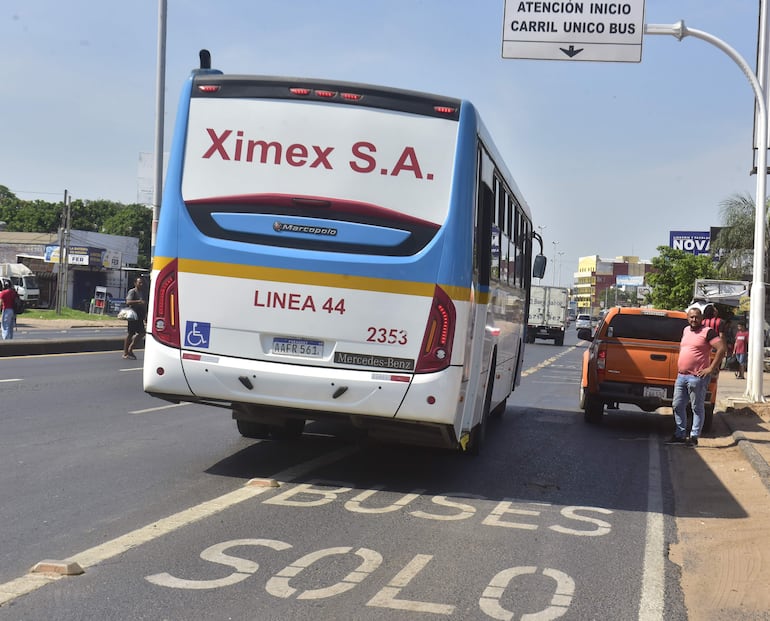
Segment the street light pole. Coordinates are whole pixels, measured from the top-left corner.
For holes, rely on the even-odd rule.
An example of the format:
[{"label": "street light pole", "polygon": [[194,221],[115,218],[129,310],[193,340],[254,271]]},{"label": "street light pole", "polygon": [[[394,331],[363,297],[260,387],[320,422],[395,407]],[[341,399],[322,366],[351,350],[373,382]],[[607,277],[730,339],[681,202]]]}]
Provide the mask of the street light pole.
[{"label": "street light pole", "polygon": [[565,253],[564,250],[556,253],[558,258],[555,267],[558,271],[557,278],[557,286],[561,287],[561,281],[562,257]]},{"label": "street light pole", "polygon": [[553,260],[552,281],[552,285],[555,285],[555,274],[557,258],[557,254],[556,249],[559,242],[557,241],[552,241],[553,247]]},{"label": "street light pole", "polygon": [[756,185],[753,278],[750,300],[750,323],[749,332],[753,335],[749,343],[747,383],[745,396],[752,402],[764,402],[763,379],[764,339],[757,336],[764,334],[765,289],[764,280],[764,261],[766,214],[766,200],[768,128],[768,118],[767,105],[762,87],[748,64],[736,50],[718,38],[703,31],[687,28],[682,20],[674,24],[645,24],[645,34],[672,35],[681,41],[685,36],[694,36],[712,44],[727,54],[741,69],[748,80],[755,94],[758,124],[757,137],[757,181]]},{"label": "street light pole", "polygon": [[151,231],[151,261],[155,254],[156,237],[162,197],[164,146],[164,118],[166,43],[167,0],[158,0],[158,38],[156,84],[156,112],[154,158],[155,166],[153,188],[153,209]]}]

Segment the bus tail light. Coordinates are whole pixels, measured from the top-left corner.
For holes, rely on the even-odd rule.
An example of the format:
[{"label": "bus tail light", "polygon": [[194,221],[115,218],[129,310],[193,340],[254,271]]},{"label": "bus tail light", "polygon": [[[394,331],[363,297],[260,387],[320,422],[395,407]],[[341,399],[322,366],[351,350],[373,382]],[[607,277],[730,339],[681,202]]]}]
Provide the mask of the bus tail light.
[{"label": "bus tail light", "polygon": [[154,295],[152,334],[157,340],[166,345],[177,348],[181,348],[178,310],[179,306],[177,280],[178,276],[177,269],[177,260],[175,259],[162,269],[156,279]]},{"label": "bus tail light", "polygon": [[434,372],[447,368],[450,364],[456,320],[456,314],[454,304],[444,290],[436,286],[423,341],[416,365],[415,372],[420,373]]}]

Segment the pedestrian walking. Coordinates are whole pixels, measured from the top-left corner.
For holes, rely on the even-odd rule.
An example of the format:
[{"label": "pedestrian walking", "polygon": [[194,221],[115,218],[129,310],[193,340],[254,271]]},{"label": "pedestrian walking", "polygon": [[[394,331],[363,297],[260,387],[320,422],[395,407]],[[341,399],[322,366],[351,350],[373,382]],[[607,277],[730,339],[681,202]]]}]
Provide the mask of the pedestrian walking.
[{"label": "pedestrian walking", "polygon": [[12,340],[16,321],[16,313],[15,311],[18,295],[11,283],[4,280],[1,286],[0,295],[1,322],[2,330],[2,340]]},{"label": "pedestrian walking", "polygon": [[[673,444],[685,444],[693,447],[697,446],[705,415],[705,397],[711,376],[719,367],[726,350],[725,341],[714,328],[704,326],[702,311],[695,306],[687,310],[687,320],[689,325],[684,328],[680,344],[677,378],[675,384],[672,404],[676,426],[674,434],[668,443]],[[691,405],[693,420],[689,437],[686,437],[687,427],[687,403]],[[712,347],[716,352],[712,359]]]},{"label": "pedestrian walking", "polygon": [[736,371],[736,377],[740,379],[745,379],[744,373],[747,365],[748,347],[749,332],[746,329],[745,322],[742,321],[738,323],[738,329],[736,333],[733,348],[733,353],[738,367]]},{"label": "pedestrian walking", "polygon": [[145,335],[145,322],[147,314],[147,295],[145,291],[145,280],[141,277],[137,277],[135,281],[135,286],[128,291],[126,298],[126,305],[136,312],[137,318],[127,320],[127,333],[124,344],[123,359],[137,360],[134,352],[134,348]]}]

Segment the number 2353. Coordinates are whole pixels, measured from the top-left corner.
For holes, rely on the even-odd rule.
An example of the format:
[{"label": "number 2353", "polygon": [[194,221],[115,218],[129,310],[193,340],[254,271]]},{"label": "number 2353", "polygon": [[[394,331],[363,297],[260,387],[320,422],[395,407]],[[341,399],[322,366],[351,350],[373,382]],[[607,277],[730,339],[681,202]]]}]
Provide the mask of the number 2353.
[{"label": "number 2353", "polygon": [[407,331],[393,328],[388,329],[380,327],[368,326],[367,331],[368,335],[367,342],[373,342],[387,344],[395,344],[404,345],[408,343],[407,335]]}]

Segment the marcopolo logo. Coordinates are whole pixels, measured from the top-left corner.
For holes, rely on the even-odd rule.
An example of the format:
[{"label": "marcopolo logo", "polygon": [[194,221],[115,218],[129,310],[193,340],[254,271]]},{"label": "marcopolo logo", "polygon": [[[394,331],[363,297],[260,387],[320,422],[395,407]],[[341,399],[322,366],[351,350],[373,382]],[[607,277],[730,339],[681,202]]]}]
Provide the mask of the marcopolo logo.
[{"label": "marcopolo logo", "polygon": [[308,225],[299,225],[285,222],[275,221],[272,228],[277,232],[285,232],[305,234],[325,236],[337,236],[337,229],[329,227],[324,227]]}]

